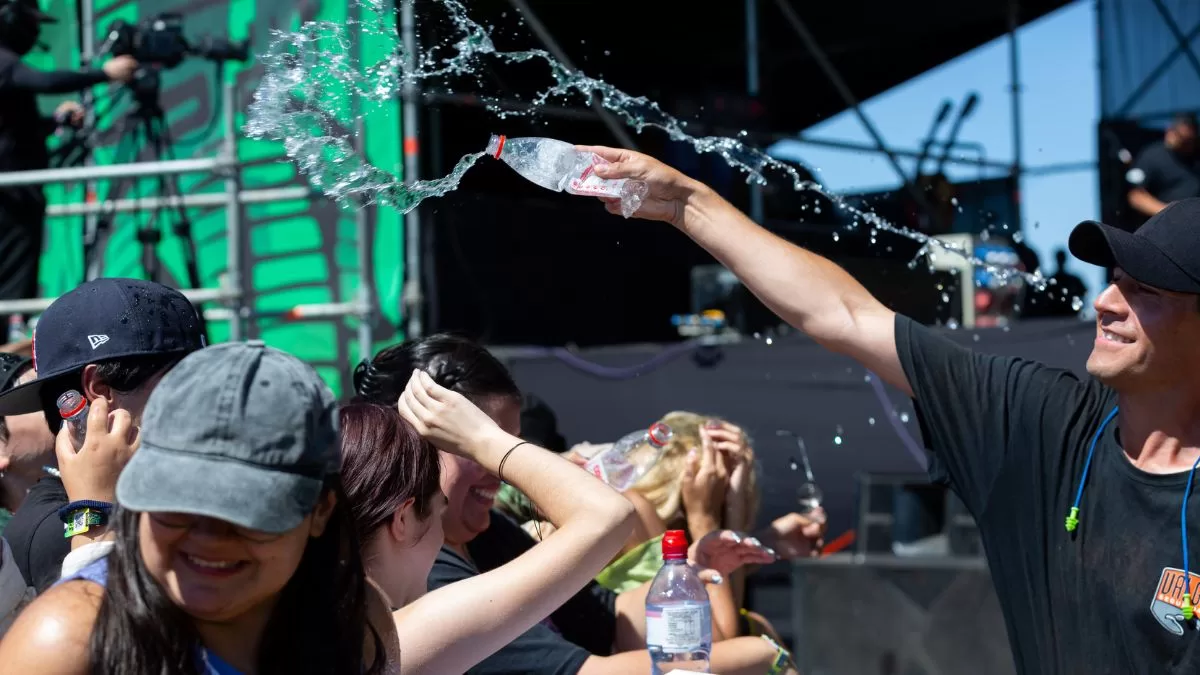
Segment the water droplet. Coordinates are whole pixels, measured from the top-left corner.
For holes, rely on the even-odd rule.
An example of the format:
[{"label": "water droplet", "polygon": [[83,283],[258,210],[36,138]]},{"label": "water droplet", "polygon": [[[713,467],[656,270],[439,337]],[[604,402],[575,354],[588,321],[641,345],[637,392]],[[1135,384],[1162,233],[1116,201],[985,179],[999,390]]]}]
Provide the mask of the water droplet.
[{"label": "water droplet", "polygon": [[835,232],[832,235],[833,241],[837,242],[840,238],[839,233]]},{"label": "water droplet", "polygon": [[768,345],[772,345],[773,343],[773,338],[769,336],[765,338],[765,344]]},{"label": "water droplet", "polygon": [[868,420],[868,424],[872,426],[874,426],[876,422],[875,418],[873,417],[869,417]]},{"label": "water droplet", "polygon": [[959,206],[959,202],[957,198],[958,197],[952,197],[951,200],[951,204],[956,207]]},{"label": "water droplet", "polygon": [[1072,300],[1071,306],[1073,311],[1079,312],[1083,305],[1083,301],[1080,297],[1076,296]]},{"label": "water droplet", "polygon": [[900,415],[900,419],[902,423],[908,423],[909,421],[909,415],[906,413],[901,413]]},{"label": "water droplet", "polygon": [[792,456],[789,460],[789,466],[792,471],[797,471],[800,465],[797,460]]},{"label": "water droplet", "polygon": [[941,299],[942,303],[948,303],[950,302],[950,298],[948,294],[946,293],[942,293],[941,295]]},{"label": "water droplet", "polygon": [[837,445],[841,445],[843,441],[841,436],[835,436],[834,439],[834,444]]}]

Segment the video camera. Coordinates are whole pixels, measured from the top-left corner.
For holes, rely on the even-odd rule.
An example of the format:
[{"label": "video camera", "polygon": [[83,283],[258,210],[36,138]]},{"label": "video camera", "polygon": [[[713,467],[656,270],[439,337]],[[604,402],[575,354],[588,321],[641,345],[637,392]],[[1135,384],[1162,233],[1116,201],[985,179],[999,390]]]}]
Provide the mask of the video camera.
[{"label": "video camera", "polygon": [[188,56],[197,56],[214,62],[245,61],[249,59],[249,41],[233,42],[226,39],[209,36],[194,45],[184,37],[182,15],[174,13],[163,13],[134,24],[120,20],[111,23],[103,51],[115,56],[130,55],[140,63],[157,65],[167,69],[176,67]]}]

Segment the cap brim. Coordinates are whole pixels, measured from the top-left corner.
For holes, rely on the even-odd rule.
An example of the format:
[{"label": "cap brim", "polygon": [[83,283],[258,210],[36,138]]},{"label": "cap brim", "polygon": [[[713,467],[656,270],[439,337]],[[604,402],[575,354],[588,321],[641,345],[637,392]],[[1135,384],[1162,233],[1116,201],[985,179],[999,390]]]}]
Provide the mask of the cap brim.
[{"label": "cap brim", "polygon": [[43,407],[41,397],[41,393],[47,384],[63,379],[74,373],[64,373],[44,378],[40,377],[21,385],[12,388],[0,394],[0,416],[18,415],[42,411]]},{"label": "cap brim", "polygon": [[134,511],[183,513],[208,517],[251,529],[271,533],[284,533],[298,526],[316,507],[324,484],[318,479],[206,456],[157,449],[143,444],[121,472],[117,483],[116,498],[120,506]]},{"label": "cap brim", "polygon": [[1119,267],[1136,281],[1163,290],[1186,293],[1200,294],[1200,283],[1190,277],[1164,252],[1149,240],[1119,228],[1095,221],[1085,221],[1078,224],[1071,232],[1068,243],[1069,251],[1081,261],[1108,268]]}]

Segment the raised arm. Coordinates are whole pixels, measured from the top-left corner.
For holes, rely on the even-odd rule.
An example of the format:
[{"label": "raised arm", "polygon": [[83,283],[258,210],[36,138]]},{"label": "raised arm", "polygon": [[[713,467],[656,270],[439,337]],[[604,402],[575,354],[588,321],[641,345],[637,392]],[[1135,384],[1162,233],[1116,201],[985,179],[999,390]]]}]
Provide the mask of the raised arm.
[{"label": "raised arm", "polygon": [[[605,178],[630,178],[648,182],[649,192],[635,217],[671,223],[699,244],[730,270],[774,313],[830,350],[850,356],[910,396],[912,392],[898,357],[894,332],[895,314],[872,296],[860,283],[833,262],[800,248],[762,228],[706,186],[646,155],[626,150],[582,145],[611,163],[596,168],[596,175]],[[609,201],[609,211],[620,214],[619,203]]]},{"label": "raised arm", "polygon": [[401,415],[438,448],[470,458],[523,491],[556,527],[555,532],[518,558],[487,573],[435,590],[394,615],[402,656],[402,673],[462,673],[523,634],[585,586],[615,555],[633,528],[634,509],[625,498],[569,461],[502,431],[490,418],[462,396],[437,385],[426,373],[415,373],[398,404]]}]

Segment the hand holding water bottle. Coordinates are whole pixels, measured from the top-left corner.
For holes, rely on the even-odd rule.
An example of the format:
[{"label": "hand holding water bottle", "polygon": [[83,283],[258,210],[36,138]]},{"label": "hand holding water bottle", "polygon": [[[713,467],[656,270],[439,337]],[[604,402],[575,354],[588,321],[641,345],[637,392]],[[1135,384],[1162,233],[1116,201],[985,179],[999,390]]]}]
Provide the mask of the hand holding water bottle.
[{"label": "hand holding water bottle", "polygon": [[[578,150],[594,153],[608,162],[595,168],[596,176],[605,179],[630,179],[644,182],[648,188],[640,207],[632,215],[637,218],[667,222],[678,227],[682,225],[684,209],[693,196],[710,190],[706,186],[671,167],[647,155],[629,150],[598,146],[575,146]],[[609,198],[601,198],[610,213],[621,214],[620,201]]]},{"label": "hand holding water bottle", "polygon": [[86,432],[82,446],[76,450],[68,425],[64,424],[57,437],[55,447],[59,471],[70,501],[91,500],[114,503],[117,478],[140,444],[140,429],[135,426],[129,412],[120,408],[110,413],[108,400],[101,397],[91,401],[86,422]]}]

